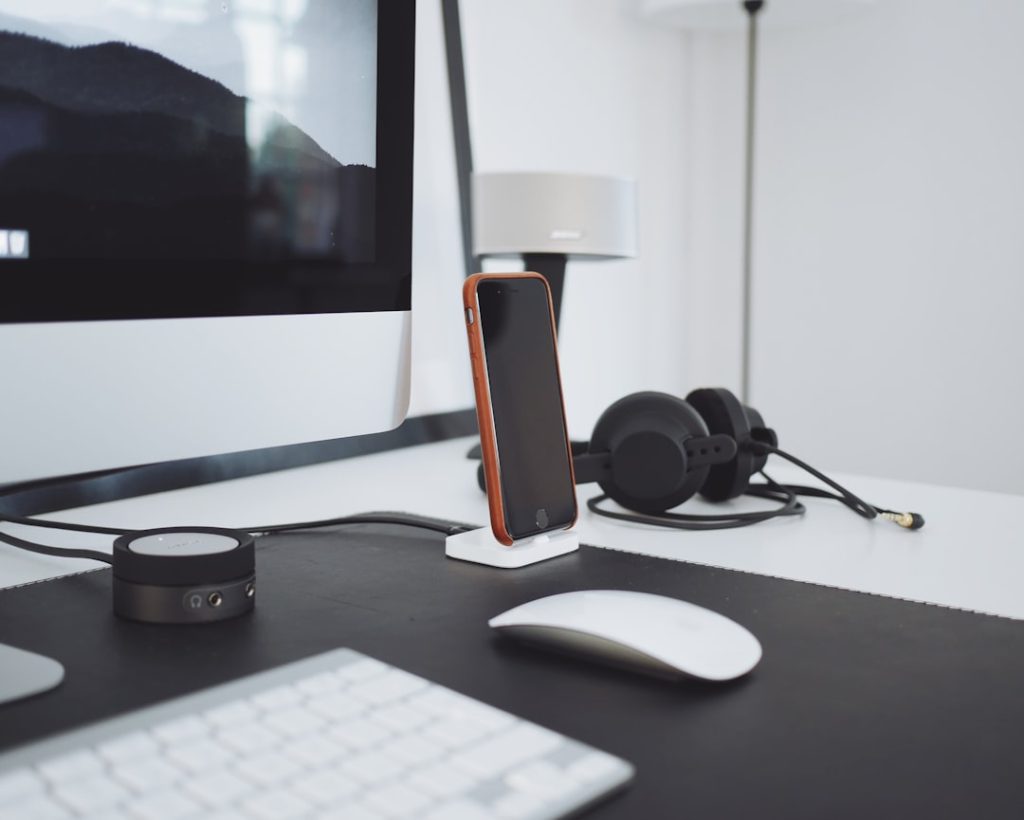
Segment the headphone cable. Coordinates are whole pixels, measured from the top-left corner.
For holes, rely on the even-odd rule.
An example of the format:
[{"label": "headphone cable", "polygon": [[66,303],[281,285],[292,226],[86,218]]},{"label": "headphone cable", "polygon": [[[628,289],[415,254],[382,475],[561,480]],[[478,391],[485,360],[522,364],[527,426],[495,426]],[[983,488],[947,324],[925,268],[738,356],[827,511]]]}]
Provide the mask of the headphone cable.
[{"label": "headphone cable", "polygon": [[894,511],[869,504],[807,463],[769,443],[758,441],[752,441],[748,444],[754,453],[761,454],[771,454],[776,455],[799,467],[838,492],[832,493],[823,489],[801,485],[774,485],[778,487],[783,486],[798,495],[836,500],[843,504],[860,516],[869,520],[879,517],[897,524],[906,529],[916,530],[924,526],[924,518],[919,513]]},{"label": "headphone cable", "polygon": [[692,531],[705,531],[745,527],[778,517],[804,514],[806,509],[792,489],[773,480],[762,471],[760,475],[765,479],[765,484],[749,486],[743,494],[780,502],[780,507],[764,511],[747,513],[731,513],[716,515],[698,515],[675,513],[667,511],[657,514],[649,514],[622,512],[607,509],[599,506],[610,497],[603,493],[586,500],[587,506],[596,515],[620,521]]}]

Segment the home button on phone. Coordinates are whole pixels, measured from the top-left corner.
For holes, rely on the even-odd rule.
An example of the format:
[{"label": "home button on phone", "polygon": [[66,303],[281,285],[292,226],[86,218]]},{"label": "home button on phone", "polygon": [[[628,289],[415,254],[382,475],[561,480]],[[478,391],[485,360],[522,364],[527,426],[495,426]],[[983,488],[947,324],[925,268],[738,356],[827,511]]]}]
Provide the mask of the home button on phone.
[{"label": "home button on phone", "polygon": [[547,527],[549,523],[549,518],[548,514],[544,508],[539,508],[536,514],[535,521],[538,527],[542,529]]}]

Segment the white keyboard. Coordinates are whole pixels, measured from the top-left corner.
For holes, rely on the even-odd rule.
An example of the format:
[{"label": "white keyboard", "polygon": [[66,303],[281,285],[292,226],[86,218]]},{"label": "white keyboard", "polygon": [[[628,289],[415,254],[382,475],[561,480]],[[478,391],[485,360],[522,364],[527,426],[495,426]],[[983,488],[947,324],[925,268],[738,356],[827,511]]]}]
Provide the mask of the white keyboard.
[{"label": "white keyboard", "polygon": [[352,650],[340,649],[80,729],[0,756],[0,820],[61,820],[65,818],[164,820],[191,818],[214,820],[313,818],[355,820],[414,817],[426,820],[475,820],[479,818],[554,818],[575,812],[628,782],[634,774],[631,764]]}]

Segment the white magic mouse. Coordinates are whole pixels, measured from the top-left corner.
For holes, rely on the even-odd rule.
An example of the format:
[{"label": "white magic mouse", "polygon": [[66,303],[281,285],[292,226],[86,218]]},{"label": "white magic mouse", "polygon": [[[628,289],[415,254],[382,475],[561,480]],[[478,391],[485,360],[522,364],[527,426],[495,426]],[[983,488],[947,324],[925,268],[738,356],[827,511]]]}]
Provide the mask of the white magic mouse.
[{"label": "white magic mouse", "polygon": [[663,677],[690,677],[713,681],[726,681],[742,676],[754,668],[762,656],[761,644],[746,628],[718,613],[677,599],[648,593],[617,590],[585,590],[552,595],[523,604],[490,619],[489,625],[500,632],[519,639]]}]

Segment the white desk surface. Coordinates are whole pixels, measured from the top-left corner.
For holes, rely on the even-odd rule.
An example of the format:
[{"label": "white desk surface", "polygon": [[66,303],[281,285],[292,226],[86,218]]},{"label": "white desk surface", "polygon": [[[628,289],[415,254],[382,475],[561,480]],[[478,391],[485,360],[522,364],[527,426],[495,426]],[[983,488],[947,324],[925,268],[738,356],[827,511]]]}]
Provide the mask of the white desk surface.
[{"label": "white desk surface", "polygon": [[[580,488],[580,535],[582,543],[1015,618],[1024,620],[1024,540],[1019,532],[1024,516],[1024,497],[872,478],[840,475],[835,478],[871,503],[893,509],[919,511],[928,521],[923,529],[912,533],[887,522],[863,520],[836,502],[807,498],[808,513],[801,518],[778,519],[751,527],[710,532],[679,532],[616,522],[593,515],[582,502],[599,491],[595,484]],[[377,510],[403,511],[487,525],[487,501],[476,485],[476,463],[464,458],[471,440],[464,438],[94,506],[49,516],[55,519],[128,528],[192,525],[247,527],[317,519]],[[33,555],[0,544],[0,588],[97,567],[96,562]],[[3,525],[6,531],[62,546],[110,547],[110,537],[59,533]],[[769,462],[769,472],[778,479],[808,483],[800,472]],[[691,512],[721,512],[723,508],[692,500],[683,508]],[[730,504],[730,508],[758,509],[764,502],[747,498]]]}]

